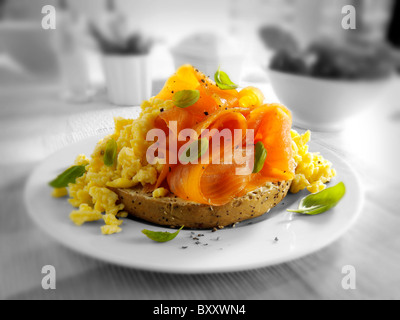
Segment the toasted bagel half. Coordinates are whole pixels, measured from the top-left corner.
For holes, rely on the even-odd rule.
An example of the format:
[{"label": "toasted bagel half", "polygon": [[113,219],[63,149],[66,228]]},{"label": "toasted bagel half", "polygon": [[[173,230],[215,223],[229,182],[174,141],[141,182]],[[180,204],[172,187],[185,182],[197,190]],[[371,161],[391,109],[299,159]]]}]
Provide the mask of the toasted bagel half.
[{"label": "toasted bagel half", "polygon": [[142,188],[124,189],[120,189],[110,188],[119,195],[120,202],[125,205],[125,209],[130,215],[143,220],[160,225],[174,227],[186,226],[186,228],[199,229],[207,229],[220,228],[231,225],[246,220],[255,218],[267,213],[280,202],[287,195],[292,181],[283,181],[276,183],[268,183],[264,186],[241,197],[233,200],[229,203],[223,206],[211,206],[187,201],[179,198],[173,195],[161,198],[153,198],[151,193],[144,192]]}]

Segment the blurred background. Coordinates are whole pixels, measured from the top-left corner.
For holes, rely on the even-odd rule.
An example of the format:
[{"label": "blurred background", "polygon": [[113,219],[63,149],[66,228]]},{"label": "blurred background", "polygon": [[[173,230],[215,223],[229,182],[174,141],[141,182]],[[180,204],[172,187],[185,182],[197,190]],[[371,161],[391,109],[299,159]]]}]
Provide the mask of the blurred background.
[{"label": "blurred background", "polygon": [[[245,0],[194,1],[190,0],[83,0],[0,0],[0,55],[3,68],[11,68],[33,77],[65,79],[67,90],[76,91],[75,95],[89,94],[86,90],[95,89],[105,84],[105,67],[100,54],[122,54],[116,47],[125,46],[125,55],[147,53],[151,56],[151,79],[164,79],[173,72],[177,64],[193,61],[201,67],[212,70],[215,65],[225,64],[236,81],[253,77],[263,77],[263,72],[276,51],[282,49],[277,41],[289,47],[291,53],[298,52],[289,43],[295,42],[297,46],[304,49],[320,39],[330,38],[335,43],[357,38],[375,43],[399,46],[399,25],[398,0]],[[51,4],[57,8],[57,30],[43,30],[40,25],[43,18],[42,7]],[[342,29],[342,7],[351,4],[357,9],[357,30],[351,31]],[[11,82],[22,80],[18,79],[7,79]],[[109,41],[108,45],[100,40]],[[157,92],[158,86],[153,91]]]},{"label": "blurred background", "polygon": [[[36,125],[31,122],[23,124],[32,134],[39,126],[53,133],[60,131],[54,120],[43,121],[50,113],[64,115],[136,105],[158,93],[167,78],[182,64],[190,63],[212,77],[218,67],[227,72],[233,81],[243,86],[254,85],[262,88],[269,102],[281,101],[293,111],[296,126],[321,131],[334,131],[340,129],[347,118],[367,109],[382,105],[383,101],[397,101],[397,98],[388,98],[395,79],[399,78],[400,63],[399,0],[218,0],[167,0],[0,0],[0,116],[6,124],[12,119],[22,122],[19,117],[35,111],[35,116],[43,115]],[[5,124],[0,136],[9,147],[13,147],[7,139],[10,131]],[[345,29],[343,23],[355,22],[356,30]],[[349,5],[355,7],[355,15],[342,9]],[[54,6],[55,12],[43,10],[46,5]],[[45,29],[52,21],[56,29]],[[398,111],[392,117],[398,119]]]},{"label": "blurred background", "polygon": [[[211,77],[219,66],[241,87],[250,85],[261,88],[268,102],[281,101],[293,111],[296,129],[313,129],[313,140],[332,151],[356,168],[368,193],[363,217],[348,242],[340,243],[325,255],[310,260],[308,265],[282,269],[284,274],[288,269],[293,278],[314,274],[318,277],[289,281],[270,272],[272,281],[260,285],[259,278],[242,277],[243,287],[268,288],[279,282],[283,293],[272,297],[303,296],[305,291],[312,291],[311,297],[318,295],[333,297],[374,297],[399,291],[395,285],[398,272],[398,194],[400,178],[396,170],[400,153],[399,145],[394,138],[399,135],[400,109],[400,0],[86,0],[0,0],[0,298],[21,294],[39,286],[41,266],[51,263],[57,266],[57,276],[71,284],[73,297],[78,291],[85,295],[88,271],[98,266],[95,262],[65,251],[44,236],[28,219],[22,198],[26,179],[40,162],[55,151],[77,141],[113,130],[113,116],[133,117],[134,109],[125,106],[136,106],[159,91],[168,77],[182,64],[191,63]],[[227,282],[197,278],[196,285],[179,277],[169,280],[170,286],[166,287],[150,275],[150,286],[144,281],[138,280],[134,285],[121,276],[125,271],[116,270],[116,277],[130,290],[138,289],[136,297],[148,298],[142,292],[158,297],[169,296],[179,282],[183,295],[189,290],[199,291],[198,283],[217,283],[218,291],[241,297],[237,279],[226,277]],[[353,262],[365,271],[356,278],[364,282],[359,291],[349,296],[335,282],[343,265]],[[119,287],[104,280],[104,272],[100,271],[89,277],[99,290],[94,293],[114,296]],[[42,28],[48,23],[55,17],[56,30]],[[47,5],[55,6],[55,13],[41,10]],[[349,5],[356,9],[355,13],[342,8]],[[210,290],[208,286],[201,297],[209,297]],[[356,30],[346,29],[355,20]],[[301,286],[293,290],[293,281]],[[40,286],[38,296],[45,295]],[[142,279],[140,274],[130,279]],[[392,267],[389,272],[382,267]]]},{"label": "blurred background", "polygon": [[[400,65],[400,0],[218,0],[167,0],[0,0],[0,122],[4,124],[0,130],[0,140],[10,149],[15,148],[8,138],[14,132],[13,139],[20,137],[26,145],[33,145],[32,138],[40,130],[59,135],[61,120],[54,120],[55,116],[75,115],[81,112],[112,109],[123,106],[135,106],[159,92],[167,78],[182,64],[191,63],[211,77],[219,67],[228,73],[232,80],[242,86],[253,85],[262,89],[268,102],[282,102],[294,112],[295,125],[319,131],[334,131],[342,129],[345,120],[367,109],[398,101],[394,94],[398,84]],[[356,30],[345,29],[343,23],[355,22]],[[26,122],[20,116],[33,115],[39,120]],[[355,15],[342,9],[349,4],[355,8]],[[55,12],[43,10],[46,5],[54,6]],[[8,127],[10,119],[17,121],[12,130]],[[394,111],[392,118],[398,119],[400,111]],[[52,23],[56,26],[55,30],[45,28]],[[49,152],[46,146],[40,157]],[[25,133],[20,130],[23,125]]]}]

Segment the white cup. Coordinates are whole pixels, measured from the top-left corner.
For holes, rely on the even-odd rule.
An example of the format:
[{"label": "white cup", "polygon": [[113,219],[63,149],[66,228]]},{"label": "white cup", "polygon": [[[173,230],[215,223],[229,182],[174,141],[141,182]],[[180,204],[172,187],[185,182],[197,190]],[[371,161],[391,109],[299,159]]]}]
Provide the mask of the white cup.
[{"label": "white cup", "polygon": [[152,88],[152,84],[150,64],[150,60],[148,55],[132,56],[115,55],[104,57],[104,64],[107,88],[109,101],[113,104],[123,106],[139,106],[144,100],[148,100],[151,96]]}]

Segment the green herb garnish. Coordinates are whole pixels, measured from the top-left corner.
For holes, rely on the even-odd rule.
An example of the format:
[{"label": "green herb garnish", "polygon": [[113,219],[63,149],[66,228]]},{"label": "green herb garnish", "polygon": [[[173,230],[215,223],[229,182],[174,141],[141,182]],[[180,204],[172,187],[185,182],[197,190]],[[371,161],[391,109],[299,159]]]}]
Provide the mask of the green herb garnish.
[{"label": "green herb garnish", "polygon": [[86,167],[84,166],[72,166],[61,174],[54,180],[49,183],[50,186],[54,188],[63,188],[68,187],[68,184],[73,183],[75,183],[76,179],[82,176],[86,173]]},{"label": "green herb garnish", "polygon": [[113,166],[117,156],[117,148],[118,150],[117,142],[113,139],[111,139],[107,144],[103,159],[105,165],[109,167]]},{"label": "green herb garnish", "polygon": [[264,145],[261,141],[257,143],[255,147],[255,163],[253,171],[253,174],[258,173],[263,169],[267,156],[267,151],[264,146]]},{"label": "green herb garnish", "polygon": [[159,242],[161,243],[170,241],[176,238],[177,236],[184,227],[183,225],[181,228],[174,233],[164,232],[157,232],[146,230],[142,230],[143,235],[144,234],[150,239],[154,241]]},{"label": "green herb garnish", "polygon": [[346,188],[343,182],[341,182],[333,187],[324,190],[318,193],[310,195],[302,199],[297,210],[288,210],[286,211],[293,212],[308,215],[317,215],[325,212],[331,209],[337,205],[344,196],[346,192]]},{"label": "green herb garnish", "polygon": [[191,106],[195,104],[200,98],[200,92],[197,90],[183,90],[175,93],[173,97],[173,101],[175,105],[176,106],[180,108],[186,108]]},{"label": "green herb garnish", "polygon": [[179,159],[181,163],[192,163],[200,158],[205,154],[209,147],[209,141],[206,137],[201,139],[197,140],[190,144],[184,152],[180,155]]},{"label": "green herb garnish", "polygon": [[219,69],[217,69],[219,70],[215,73],[214,78],[217,85],[221,90],[230,90],[237,89],[239,86],[231,81],[228,75],[224,72]]}]

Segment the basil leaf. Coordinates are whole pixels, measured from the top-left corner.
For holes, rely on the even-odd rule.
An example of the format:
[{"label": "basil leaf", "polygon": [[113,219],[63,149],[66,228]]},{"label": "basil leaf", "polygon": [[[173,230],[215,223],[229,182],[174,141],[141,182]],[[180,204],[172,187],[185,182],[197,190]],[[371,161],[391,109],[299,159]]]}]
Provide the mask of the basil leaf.
[{"label": "basil leaf", "polygon": [[113,139],[111,139],[107,144],[103,159],[105,165],[109,167],[113,166],[117,156],[117,148],[118,150],[117,142]]},{"label": "basil leaf", "polygon": [[180,155],[179,159],[181,163],[191,163],[200,158],[205,154],[209,147],[209,141],[206,137],[201,139],[197,140],[190,144],[184,152]]},{"label": "basil leaf", "polygon": [[150,239],[154,241],[159,242],[161,243],[170,241],[176,238],[177,236],[184,227],[183,225],[179,230],[174,233],[164,232],[157,232],[146,230],[142,230],[143,235],[144,234]]},{"label": "basil leaf", "polygon": [[317,215],[325,212],[331,209],[337,205],[344,196],[346,192],[346,188],[343,182],[341,182],[333,187],[324,190],[318,193],[309,195],[301,200],[298,210],[288,210],[286,211],[293,212],[308,215]]},{"label": "basil leaf", "polygon": [[263,169],[267,156],[267,151],[264,146],[264,145],[261,141],[257,143],[255,149],[255,163],[253,171],[253,174],[258,173]]},{"label": "basil leaf", "polygon": [[76,179],[82,176],[86,173],[86,167],[84,166],[72,166],[61,174],[54,180],[49,183],[50,186],[54,188],[63,188],[68,187],[68,184],[73,183],[75,183]]},{"label": "basil leaf", "polygon": [[214,78],[217,85],[221,90],[231,90],[235,89],[239,87],[238,85],[232,82],[227,74],[219,69],[217,69],[219,70],[215,73]]},{"label": "basil leaf", "polygon": [[195,104],[200,98],[200,92],[197,90],[183,90],[175,93],[173,97],[173,101],[175,105],[176,106],[180,108],[186,108],[191,106]]}]

